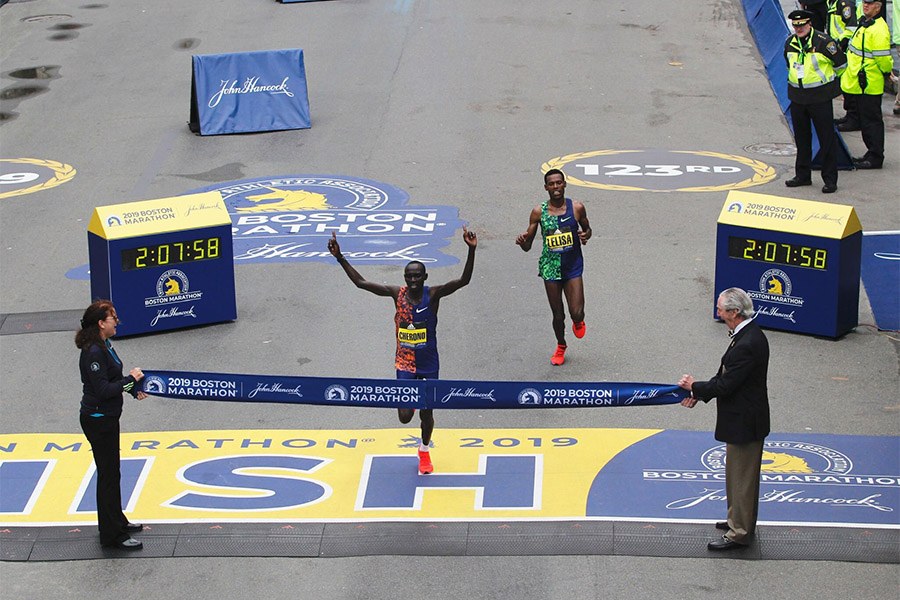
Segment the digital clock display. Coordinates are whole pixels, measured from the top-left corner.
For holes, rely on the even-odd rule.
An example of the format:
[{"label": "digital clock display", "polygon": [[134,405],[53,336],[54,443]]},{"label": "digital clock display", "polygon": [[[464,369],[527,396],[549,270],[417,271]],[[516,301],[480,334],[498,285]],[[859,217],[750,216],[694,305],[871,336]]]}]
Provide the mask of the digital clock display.
[{"label": "digital clock display", "polygon": [[789,243],[730,236],[728,240],[728,257],[769,263],[822,270],[827,268],[828,253],[826,249]]},{"label": "digital clock display", "polygon": [[143,246],[122,250],[121,254],[122,270],[124,271],[185,263],[220,258],[221,240],[219,236],[182,241],[177,241]]}]

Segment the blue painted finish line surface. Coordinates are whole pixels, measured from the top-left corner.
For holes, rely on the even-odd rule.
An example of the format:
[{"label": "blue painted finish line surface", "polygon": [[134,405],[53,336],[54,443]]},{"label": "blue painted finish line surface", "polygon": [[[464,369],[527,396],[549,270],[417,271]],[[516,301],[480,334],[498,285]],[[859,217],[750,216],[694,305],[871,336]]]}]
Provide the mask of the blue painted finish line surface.
[{"label": "blue painted finish line surface", "polygon": [[579,382],[539,382],[360,379],[256,375],[147,370],[142,381],[143,391],[151,395],[181,399],[245,402],[306,404],[381,408],[454,409],[527,408],[639,406],[679,403],[688,393],[677,386],[651,383]]}]

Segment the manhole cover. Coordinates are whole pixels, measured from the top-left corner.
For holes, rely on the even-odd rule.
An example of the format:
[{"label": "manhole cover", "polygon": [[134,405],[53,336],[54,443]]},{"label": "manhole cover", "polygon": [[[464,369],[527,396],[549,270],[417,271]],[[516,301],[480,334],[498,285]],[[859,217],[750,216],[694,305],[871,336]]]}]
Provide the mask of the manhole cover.
[{"label": "manhole cover", "polygon": [[794,144],[786,143],[762,143],[758,144],[753,144],[743,147],[747,152],[751,152],[759,154],[774,156],[791,156],[796,155],[796,147]]}]

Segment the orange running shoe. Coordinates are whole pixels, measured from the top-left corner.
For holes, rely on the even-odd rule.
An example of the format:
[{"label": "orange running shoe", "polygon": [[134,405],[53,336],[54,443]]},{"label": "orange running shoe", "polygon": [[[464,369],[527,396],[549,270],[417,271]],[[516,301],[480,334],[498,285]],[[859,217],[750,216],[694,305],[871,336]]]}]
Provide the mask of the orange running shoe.
[{"label": "orange running shoe", "polygon": [[426,451],[425,452],[421,451],[418,451],[419,465],[418,470],[420,475],[429,474],[433,473],[434,469],[430,457],[430,453]]},{"label": "orange running shoe", "polygon": [[558,366],[564,364],[565,360],[565,354],[567,347],[566,345],[557,345],[556,350],[550,360],[551,364]]},{"label": "orange running shoe", "polygon": [[573,322],[572,327],[574,335],[578,338],[583,338],[586,332],[586,326],[583,320],[579,322]]}]

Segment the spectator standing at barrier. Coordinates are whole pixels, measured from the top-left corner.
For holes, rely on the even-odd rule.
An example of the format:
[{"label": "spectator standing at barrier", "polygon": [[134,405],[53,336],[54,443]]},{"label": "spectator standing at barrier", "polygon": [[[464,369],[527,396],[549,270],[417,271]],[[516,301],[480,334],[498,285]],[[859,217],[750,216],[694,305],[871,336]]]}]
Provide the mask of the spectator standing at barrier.
[{"label": "spectator standing at barrier", "polygon": [[752,299],[740,288],[728,288],[717,297],[717,315],[728,325],[731,342],[722,358],[717,374],[708,381],[698,381],[690,374],[683,375],[677,385],[691,392],[691,396],[680,402],[684,407],[693,408],[699,399],[705,402],[717,397],[717,412],[715,439],[726,444],[725,479],[727,506],[727,521],[716,523],[715,527],[726,532],[722,538],[708,543],[708,549],[716,551],[740,548],[749,544],[755,532],[759,502],[759,482],[764,439],[770,433],[770,420],[767,390],[767,372],[769,360],[769,348],[766,336],[755,321]]},{"label": "spectator standing at barrier", "polygon": [[128,392],[140,401],[148,396],[136,385],[143,377],[142,369],[132,368],[127,376],[123,376],[123,364],[109,341],[114,336],[119,322],[115,308],[110,300],[96,300],[85,310],[75,340],[76,346],[81,350],[79,365],[83,391],[80,409],[80,425],[90,444],[96,468],[96,499],[99,536],[102,545],[127,550],[140,550],[143,544],[129,535],[143,530],[142,525],[129,522],[123,513],[120,486],[120,418],[123,406],[123,392]]},{"label": "spectator standing at barrier", "polygon": [[886,21],[878,15],[882,8],[881,0],[863,0],[863,16],[859,19],[857,29],[849,41],[847,53],[847,67],[841,76],[841,87],[844,93],[851,98],[856,107],[863,141],[867,149],[865,155],[853,159],[854,166],[859,169],[879,169],[883,166],[885,133],[881,103],[885,85],[885,77],[890,75],[893,61],[890,51],[890,34]]},{"label": "spectator standing at barrier", "polygon": [[570,316],[573,322],[572,328],[576,338],[583,338],[586,331],[584,320],[583,257],[581,247],[590,239],[592,232],[584,204],[565,197],[566,182],[564,174],[558,169],[551,169],[544,174],[544,187],[550,197],[531,211],[527,230],[516,237],[516,243],[526,252],[531,249],[537,230],[540,225],[543,242],[542,252],[538,262],[538,274],[543,279],[546,293],[552,312],[552,324],[557,343],[556,349],[551,358],[551,364],[560,365],[564,364],[567,347],[565,336],[565,311],[563,303],[563,294],[566,299]]},{"label": "spectator standing at barrier", "polygon": [[841,94],[838,76],[846,66],[846,57],[835,40],[811,27],[811,12],[803,10],[794,10],[789,15],[795,33],[787,38],[784,48],[784,55],[788,70],[788,95],[797,151],[795,162],[795,176],[785,182],[786,187],[811,186],[812,140],[813,125],[818,138],[822,163],[821,173],[824,183],[822,193],[834,193],[837,189],[837,137],[834,130],[832,99]]},{"label": "spectator standing at barrier", "polygon": [[[371,282],[362,277],[343,255],[334,231],[327,247],[356,287],[381,296],[390,296],[394,301],[396,309],[395,320],[396,353],[395,364],[397,379],[439,379],[439,360],[436,335],[437,317],[440,299],[469,284],[473,271],[477,238],[475,232],[463,228],[463,239],[468,247],[467,259],[461,277],[440,285],[424,286],[428,276],[424,264],[418,261],[411,261],[404,267],[404,278],[406,285],[402,287]],[[430,474],[434,470],[429,451],[434,425],[433,409],[420,410],[421,431],[421,441],[418,451],[419,474]],[[410,423],[416,409],[397,409],[401,423]]]}]

